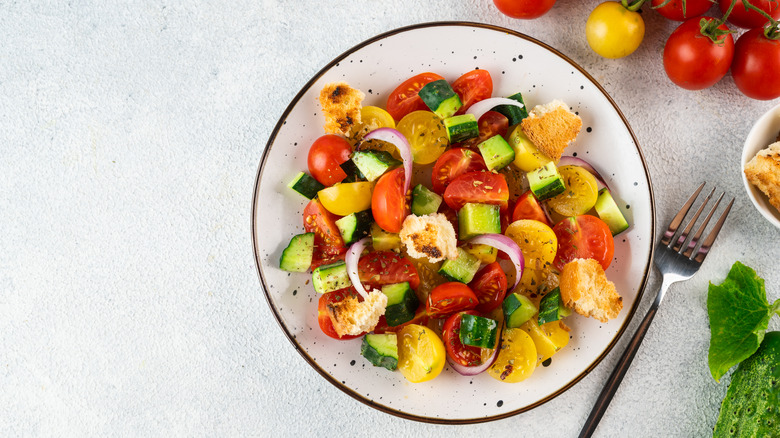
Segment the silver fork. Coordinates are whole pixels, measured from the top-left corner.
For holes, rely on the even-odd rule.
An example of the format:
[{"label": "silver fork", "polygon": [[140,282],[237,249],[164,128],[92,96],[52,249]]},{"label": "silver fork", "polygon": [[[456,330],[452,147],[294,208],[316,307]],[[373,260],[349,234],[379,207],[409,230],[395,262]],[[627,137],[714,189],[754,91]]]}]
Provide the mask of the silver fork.
[{"label": "silver fork", "polygon": [[607,381],[581,431],[579,437],[586,438],[593,434],[638,350],[663,298],[671,284],[689,279],[696,273],[709,252],[732,207],[734,199],[729,203],[707,236],[701,241],[702,235],[725,193],[720,195],[712,208],[693,236],[689,234],[715,192],[714,187],[680,234],[677,234],[683,221],[705,185],[703,182],[682,207],[673,219],[659,242],[654,258],[656,267],[664,277],[657,296]]}]

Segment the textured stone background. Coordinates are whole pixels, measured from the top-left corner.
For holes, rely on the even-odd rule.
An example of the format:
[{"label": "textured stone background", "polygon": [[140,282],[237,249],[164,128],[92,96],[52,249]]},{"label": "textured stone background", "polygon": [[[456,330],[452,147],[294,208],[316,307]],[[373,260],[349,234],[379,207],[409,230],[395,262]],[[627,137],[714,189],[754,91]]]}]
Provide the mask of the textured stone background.
[{"label": "textured stone background", "polygon": [[[131,2],[75,1],[0,2],[0,297],[0,436],[168,436],[357,436],[372,428],[375,435],[410,436],[522,434],[537,437],[576,436],[626,339],[593,372],[565,394],[534,410],[510,419],[481,425],[453,427],[419,424],[374,411],[329,385],[298,356],[275,323],[262,295],[253,260],[250,233],[252,189],[261,152],[278,117],[303,84],[333,57],[375,34],[417,22],[463,20],[495,24],[524,32],[559,49],[598,79],[623,110],[642,144],[654,184],[659,224],[667,222],[682,198],[704,179],[739,197],[714,252],[694,280],[673,286],[596,436],[706,436],[713,426],[728,382],[714,383],[705,364],[709,339],[705,305],[708,280],[721,281],[735,259],[752,266],[765,277],[771,300],[779,297],[780,232],[759,216],[745,196],[739,175],[740,147],[753,121],[777,102],[756,102],[740,96],[729,75],[712,89],[693,93],[676,88],[664,76],[661,61],[663,42],[676,26],[646,9],[647,34],[642,48],[626,59],[608,61],[592,53],[584,40],[584,22],[597,1],[560,0],[548,15],[530,22],[507,19],[487,0],[376,0],[188,2],[140,1]],[[640,312],[648,307],[659,278],[654,272]]]}]

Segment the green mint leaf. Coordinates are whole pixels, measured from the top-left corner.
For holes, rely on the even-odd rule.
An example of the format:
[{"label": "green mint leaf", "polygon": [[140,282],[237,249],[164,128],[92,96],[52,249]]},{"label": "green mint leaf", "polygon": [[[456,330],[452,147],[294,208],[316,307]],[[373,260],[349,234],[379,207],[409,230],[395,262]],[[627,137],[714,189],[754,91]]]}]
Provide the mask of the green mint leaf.
[{"label": "green mint leaf", "polygon": [[711,375],[717,382],[733,366],[752,355],[758,348],[762,341],[770,318],[777,310],[768,304],[763,279],[757,276],[754,270],[737,261],[732,267],[726,279],[719,285],[710,283],[709,287],[707,303],[711,334],[711,338],[708,358]]}]

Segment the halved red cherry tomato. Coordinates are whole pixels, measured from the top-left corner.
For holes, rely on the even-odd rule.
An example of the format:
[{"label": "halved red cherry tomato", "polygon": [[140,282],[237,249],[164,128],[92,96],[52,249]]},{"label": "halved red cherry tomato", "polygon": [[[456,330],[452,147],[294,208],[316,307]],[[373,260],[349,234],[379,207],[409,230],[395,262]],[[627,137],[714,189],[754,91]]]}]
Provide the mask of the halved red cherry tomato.
[{"label": "halved red cherry tomato", "polygon": [[365,254],[361,257],[358,263],[358,272],[361,283],[368,289],[377,289],[384,285],[399,283],[404,282],[409,282],[411,288],[416,290],[420,283],[419,275],[417,270],[410,260],[391,251],[377,251],[371,253]]},{"label": "halved red cherry tomato", "polygon": [[463,344],[460,339],[460,329],[462,317],[465,314],[480,316],[477,311],[469,310],[452,314],[445,322],[442,329],[442,340],[444,344],[446,352],[449,358],[464,366],[477,366],[483,364],[482,353],[482,348],[473,346],[468,346]]},{"label": "halved red cherry tomato", "polygon": [[466,147],[474,150],[478,152],[477,147],[479,144],[496,135],[500,135],[505,136],[508,131],[509,126],[509,122],[507,117],[495,111],[487,111],[478,121],[479,132],[478,136],[467,140],[457,144],[458,147]]},{"label": "halved red cherry tomato", "polygon": [[475,103],[491,97],[493,90],[493,82],[490,73],[486,70],[477,69],[466,73],[461,76],[452,83],[452,88],[460,98],[463,105],[456,114],[464,114],[469,107]]},{"label": "halved red cherry tomato", "polygon": [[482,170],[488,170],[481,155],[477,152],[464,148],[455,147],[447,151],[438,158],[433,168],[432,175],[432,188],[435,193],[442,194],[449,183],[457,177],[465,173]]},{"label": "halved red cherry tomato", "polygon": [[314,247],[311,269],[315,269],[321,265],[331,263],[343,259],[347,249],[344,244],[341,234],[335,222],[339,217],[326,210],[317,199],[312,199],[303,210],[303,223],[305,232],[315,232]]},{"label": "halved red cherry tomato", "polygon": [[339,336],[335,330],[327,310],[327,305],[342,301],[345,297],[356,296],[360,301],[361,299],[352,288],[346,288],[335,291],[326,293],[321,295],[318,301],[318,322],[321,329],[327,336],[340,340],[345,340],[354,339],[363,335],[349,335]]},{"label": "halved red cherry tomato", "polygon": [[331,186],[343,180],[348,175],[344,172],[339,165],[349,160],[352,150],[351,145],[343,138],[337,135],[329,134],[321,137],[316,140],[309,149],[308,158],[308,167],[310,172],[315,179],[326,186]]},{"label": "halved red cherry tomato", "polygon": [[454,179],[445,189],[443,197],[446,204],[454,210],[459,210],[465,203],[481,203],[499,205],[502,211],[508,209],[509,190],[505,179],[503,175],[486,171],[479,171],[466,173]]},{"label": "halved red cherry tomato", "polygon": [[478,299],[472,290],[465,284],[458,282],[448,282],[438,286],[432,290],[428,297],[426,307],[428,315],[432,318],[443,318],[460,311],[472,309],[478,305]]},{"label": "halved red cherry tomato", "polygon": [[551,227],[552,226],[541,204],[535,197],[531,191],[529,190],[519,197],[512,212],[512,222],[523,219],[530,219],[539,221]]},{"label": "halved red cherry tomato", "polygon": [[479,304],[475,309],[479,312],[488,313],[500,306],[503,301],[507,291],[507,279],[506,275],[498,262],[494,262],[487,265],[479,271],[468,285],[473,291],[478,298]]},{"label": "halved red cherry tomato", "polygon": [[710,9],[713,4],[711,0],[672,0],[662,7],[657,7],[669,0],[652,0],[651,5],[655,10],[668,19],[678,21],[684,21],[689,18],[696,17],[702,15]]},{"label": "halved red cherry tomato", "polygon": [[420,110],[430,110],[418,95],[419,90],[428,83],[445,78],[435,73],[426,72],[417,75],[405,81],[392,91],[388,98],[386,109],[396,121],[400,121],[405,115],[413,111]]},{"label": "halved red cherry tomato", "polygon": [[565,218],[552,228],[558,240],[558,247],[553,264],[557,269],[561,270],[565,264],[576,258],[591,258],[597,260],[606,271],[611,263],[614,253],[614,241],[608,226],[600,219],[594,216],[586,215]]},{"label": "halved red cherry tomato", "polygon": [[403,167],[399,167],[386,173],[379,178],[374,188],[372,195],[371,207],[373,216],[376,223],[384,230],[391,233],[399,233],[402,227],[403,221],[410,212],[410,207],[406,200],[406,195],[404,192],[404,171]]},{"label": "halved red cherry tomato", "polygon": [[403,328],[411,324],[422,325],[427,325],[429,318],[424,304],[421,304],[416,311],[413,319],[405,323],[392,327],[388,325],[385,316],[382,315],[373,331],[375,334],[379,334],[391,332],[398,332]]}]

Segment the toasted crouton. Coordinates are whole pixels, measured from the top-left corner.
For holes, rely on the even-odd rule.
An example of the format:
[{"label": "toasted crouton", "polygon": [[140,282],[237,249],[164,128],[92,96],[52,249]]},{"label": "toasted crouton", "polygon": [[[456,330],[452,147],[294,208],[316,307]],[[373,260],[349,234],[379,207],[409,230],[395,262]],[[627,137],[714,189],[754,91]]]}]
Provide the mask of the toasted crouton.
[{"label": "toasted crouton", "polygon": [[521,123],[521,128],[523,132],[541,152],[556,163],[560,160],[564,150],[577,136],[582,126],[582,122],[579,116],[571,112],[566,104],[559,100],[554,100],[546,105],[538,105],[531,110],[528,116]]},{"label": "toasted crouton", "polygon": [[369,293],[366,299],[360,303],[355,296],[349,296],[339,302],[328,304],[326,309],[335,330],[339,336],[352,335],[356,335],[373,330],[377,324],[380,318],[385,312],[387,304],[387,295],[376,290]]},{"label": "toasted crouton", "polygon": [[616,291],[614,283],[608,280],[601,265],[595,259],[575,259],[564,266],[560,278],[560,290],[562,299],[565,305],[572,308],[579,314],[587,317],[592,316],[603,323],[618,316],[623,306],[622,299]]},{"label": "toasted crouton", "polygon": [[780,141],[774,143],[767,148],[759,151],[757,155],[746,164],[744,171],[748,181],[754,185],[767,195],[771,204],[780,212]]},{"label": "toasted crouton", "polygon": [[328,83],[320,92],[319,100],[326,119],[325,130],[328,133],[347,135],[354,124],[356,125],[361,122],[361,103],[365,97],[364,93],[359,90],[352,88],[345,82],[339,82],[337,83]]},{"label": "toasted crouton", "polygon": [[454,259],[458,257],[457,238],[453,227],[444,214],[438,213],[423,216],[409,215],[404,221],[399,235],[402,242],[406,247],[407,252],[411,257],[419,259],[425,257],[432,263],[436,263],[445,259]]}]

